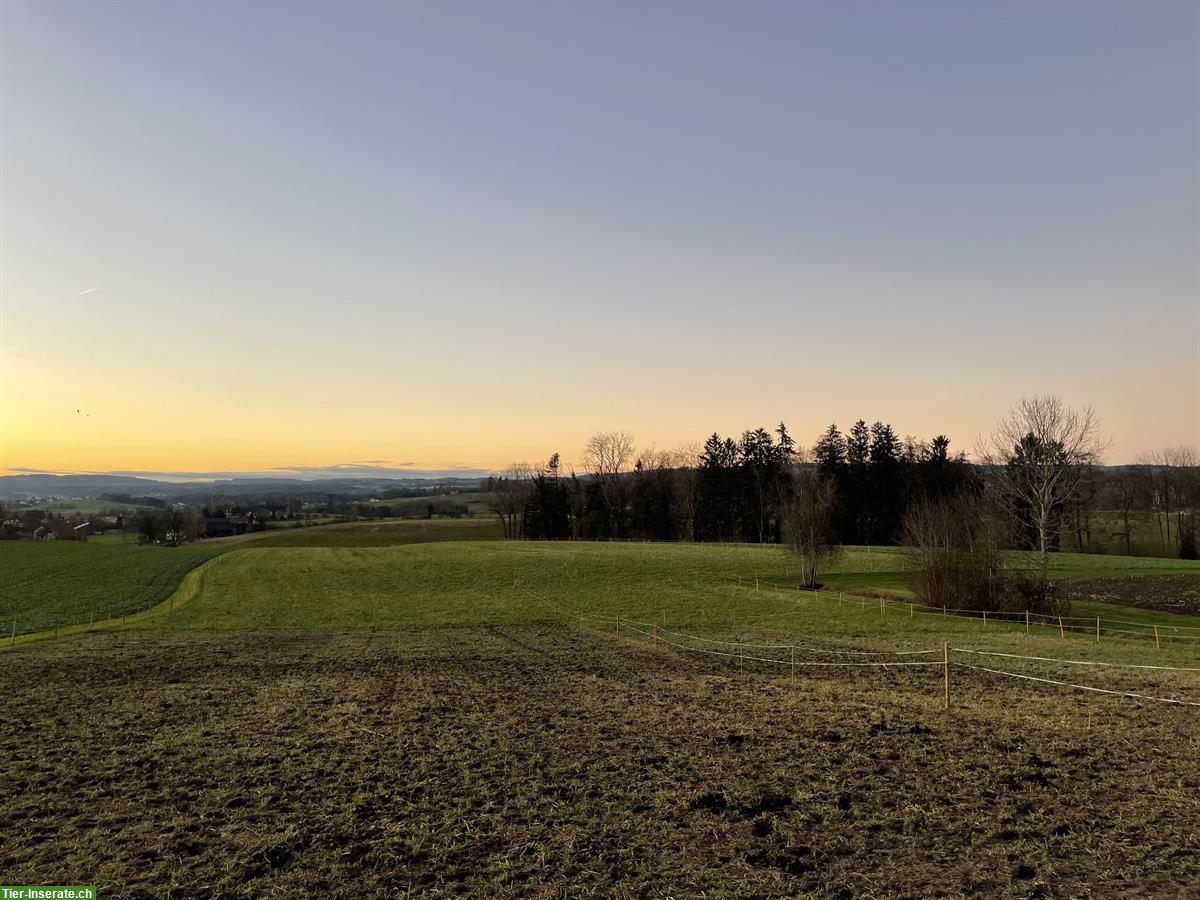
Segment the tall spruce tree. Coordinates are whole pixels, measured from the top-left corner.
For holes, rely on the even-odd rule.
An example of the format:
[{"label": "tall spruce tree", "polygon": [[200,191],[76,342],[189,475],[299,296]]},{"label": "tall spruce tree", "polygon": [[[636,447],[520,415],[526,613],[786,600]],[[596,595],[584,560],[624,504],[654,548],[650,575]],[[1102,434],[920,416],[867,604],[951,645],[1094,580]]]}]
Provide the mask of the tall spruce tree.
[{"label": "tall spruce tree", "polygon": [[814,462],[822,473],[833,475],[838,473],[846,464],[847,451],[845,439],[835,423],[830,425],[818,440],[813,451]]},{"label": "tall spruce tree", "polygon": [[771,499],[775,493],[775,485],[780,469],[778,454],[771,435],[766,429],[760,427],[743,434],[738,449],[742,487],[743,527],[743,539],[749,542],[766,543],[772,532],[772,518]]},{"label": "tall spruce tree", "polygon": [[738,448],[731,438],[722,439],[715,431],[706,441],[701,454],[696,491],[695,535],[699,541],[723,541],[736,539],[739,534],[741,499],[738,482]]},{"label": "tall spruce tree", "polygon": [[847,438],[847,462],[845,487],[841,498],[845,511],[848,542],[858,544],[868,542],[870,538],[870,515],[869,504],[871,487],[869,483],[870,430],[865,421],[860,418],[852,427]]},{"label": "tall spruce tree", "polygon": [[869,456],[870,468],[868,481],[869,489],[867,504],[869,526],[866,537],[869,543],[880,544],[891,544],[898,535],[903,515],[904,487],[901,460],[901,443],[890,425],[877,421],[871,427],[871,434]]}]

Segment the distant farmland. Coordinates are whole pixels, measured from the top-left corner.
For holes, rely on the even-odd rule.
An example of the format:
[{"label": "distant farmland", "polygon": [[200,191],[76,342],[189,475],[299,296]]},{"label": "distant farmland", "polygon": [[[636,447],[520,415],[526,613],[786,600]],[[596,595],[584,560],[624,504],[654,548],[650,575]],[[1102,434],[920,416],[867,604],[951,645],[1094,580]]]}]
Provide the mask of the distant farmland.
[{"label": "distant farmland", "polygon": [[495,496],[488,492],[459,492],[461,493],[431,495],[418,497],[403,497],[388,499],[374,499],[369,502],[372,506],[389,508],[393,516],[406,517],[425,515],[432,504],[436,509],[451,505],[465,507],[468,516],[489,516],[493,514],[487,502]]}]

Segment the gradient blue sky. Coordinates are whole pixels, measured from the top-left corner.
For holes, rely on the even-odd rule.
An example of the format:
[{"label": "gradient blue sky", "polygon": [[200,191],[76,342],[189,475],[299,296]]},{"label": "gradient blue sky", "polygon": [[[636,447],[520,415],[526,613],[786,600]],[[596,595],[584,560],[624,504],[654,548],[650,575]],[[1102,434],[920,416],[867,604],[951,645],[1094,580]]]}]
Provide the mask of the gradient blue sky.
[{"label": "gradient blue sky", "polygon": [[572,460],[592,429],[624,428],[659,448],[783,420],[807,443],[830,421],[889,419],[901,434],[947,433],[966,448],[1022,395],[1047,391],[1096,408],[1118,463],[1157,446],[1200,442],[1200,10],[1196,3],[502,3],[486,4],[6,3],[0,10],[1,468],[245,470],[368,460],[490,467],[560,451]]}]

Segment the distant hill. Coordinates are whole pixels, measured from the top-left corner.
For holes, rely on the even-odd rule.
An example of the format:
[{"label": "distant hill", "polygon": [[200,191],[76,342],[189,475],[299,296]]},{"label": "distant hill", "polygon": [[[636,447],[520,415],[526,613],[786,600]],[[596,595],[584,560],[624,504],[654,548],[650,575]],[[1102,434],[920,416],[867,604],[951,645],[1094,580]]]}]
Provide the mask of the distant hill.
[{"label": "distant hill", "polygon": [[124,492],[153,495],[163,488],[172,486],[165,482],[127,476],[103,475],[62,475],[32,474],[26,475],[0,476],[0,498],[11,499],[40,496],[87,497],[102,492]]},{"label": "distant hill", "polygon": [[124,493],[168,499],[185,499],[219,494],[223,496],[314,494],[332,494],[369,497],[388,487],[426,487],[437,486],[473,488],[480,484],[482,475],[451,472],[415,471],[387,475],[313,478],[281,477],[250,475],[225,478],[170,481],[136,476],[98,474],[76,475],[35,474],[0,476],[0,499],[19,501],[34,497],[88,498],[104,493]]}]

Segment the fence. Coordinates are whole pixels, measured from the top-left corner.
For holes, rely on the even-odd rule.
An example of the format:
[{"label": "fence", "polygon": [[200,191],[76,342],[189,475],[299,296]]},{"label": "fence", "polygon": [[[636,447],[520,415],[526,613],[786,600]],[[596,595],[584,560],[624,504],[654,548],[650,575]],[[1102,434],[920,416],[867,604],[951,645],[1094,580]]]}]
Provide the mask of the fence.
[{"label": "fence", "polygon": [[[694,634],[616,615],[612,616],[575,609],[528,591],[538,601],[570,621],[577,621],[582,630],[586,621],[608,629],[619,639],[623,632],[644,638],[653,646],[663,645],[674,650],[738,661],[740,665],[748,661],[787,669],[793,681],[797,668],[864,668],[887,669],[917,667],[939,667],[943,670],[945,708],[951,705],[952,672],[962,670],[1114,696],[1200,709],[1200,700],[1159,696],[1137,691],[1083,684],[955,660],[955,656],[988,657],[1029,662],[1130,671],[1150,671],[1200,676],[1200,667],[1133,664],[1026,655],[951,646],[944,641],[942,648],[891,651],[808,646],[797,642],[779,643],[760,643],[752,641],[731,641]],[[855,660],[799,659],[796,652],[837,656],[854,656]],[[782,656],[765,651],[788,651]],[[876,657],[870,661],[861,657]]]},{"label": "fence", "polygon": [[735,574],[726,578],[746,588],[752,581],[756,590],[763,588],[806,595],[818,600],[837,603],[841,606],[857,604],[864,612],[869,608],[884,614],[890,609],[898,610],[910,619],[917,614],[979,619],[984,624],[1001,622],[1024,627],[1027,634],[1035,627],[1057,631],[1065,639],[1067,632],[1086,635],[1100,641],[1103,635],[1122,635],[1142,639],[1153,639],[1159,649],[1166,641],[1200,642],[1200,627],[1157,623],[1141,623],[1102,617],[1055,616],[1028,612],[1012,612],[940,607],[901,600],[803,588]]}]

